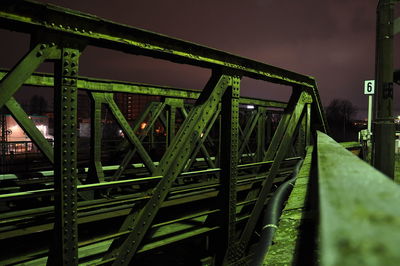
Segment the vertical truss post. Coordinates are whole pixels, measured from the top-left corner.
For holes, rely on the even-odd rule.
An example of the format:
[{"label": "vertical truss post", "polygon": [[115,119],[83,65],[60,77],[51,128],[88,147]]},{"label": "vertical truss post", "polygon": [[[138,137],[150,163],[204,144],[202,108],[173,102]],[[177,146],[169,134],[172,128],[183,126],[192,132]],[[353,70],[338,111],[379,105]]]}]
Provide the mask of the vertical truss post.
[{"label": "vertical truss post", "polygon": [[264,107],[258,107],[258,110],[257,110],[260,114],[257,125],[257,141],[256,160],[258,161],[262,161],[264,156],[265,151],[266,135],[266,108]]},{"label": "vertical truss post", "polygon": [[380,0],[378,4],[377,13],[376,54],[376,67],[375,71],[377,90],[377,94],[375,98],[374,96],[376,113],[373,130],[373,165],[379,170],[391,178],[394,178],[395,136],[395,127],[393,113],[393,58],[394,42],[393,40],[394,0]]},{"label": "vertical truss post", "polygon": [[268,146],[271,142],[272,136],[272,112],[268,110],[266,112],[266,140]]},{"label": "vertical truss post", "polygon": [[220,206],[221,212],[219,222],[221,226],[221,230],[214,244],[217,246],[216,261],[217,265],[221,265],[224,260],[229,262],[233,259],[234,253],[235,235],[236,209],[236,181],[238,173],[237,169],[238,161],[239,110],[240,78],[234,75],[232,85],[225,92],[222,98],[221,105],[221,118],[223,131],[221,133],[221,149],[223,152],[220,158],[221,173],[220,180],[221,185],[217,201]]},{"label": "vertical truss post", "polygon": [[305,114],[301,120],[300,123],[297,140],[295,146],[295,152],[297,156],[304,156],[306,151],[306,146],[308,146],[309,140],[308,141],[309,133],[309,108],[310,104],[306,104],[305,107]]},{"label": "vertical truss post", "polygon": [[102,114],[102,104],[104,100],[102,93],[97,93],[93,92],[90,93],[91,97],[91,129],[90,134],[91,132],[90,147],[90,162],[88,180],[91,183],[98,183],[104,181],[104,174],[102,169],[101,156],[101,150],[102,128],[102,120],[101,122]]},{"label": "vertical truss post", "polygon": [[305,129],[306,127],[305,140],[305,145],[306,147],[311,145],[311,110],[311,105],[312,104],[308,103],[306,105],[306,114],[305,118],[306,122],[305,122],[306,124]]},{"label": "vertical truss post", "polygon": [[176,105],[174,104],[175,103],[167,100],[172,100],[170,99],[166,99],[167,103],[168,102],[167,117],[167,140],[166,138],[167,147],[169,146],[173,139],[175,135],[176,123]]},{"label": "vertical truss post", "polygon": [[6,131],[8,130],[5,112],[5,110],[4,108],[0,108],[0,117],[1,135],[0,139],[1,151],[1,157],[0,162],[1,164],[0,173],[7,172],[7,160],[6,156],[7,150],[7,141],[8,143],[7,136],[8,132]]},{"label": "vertical truss post", "polygon": [[77,126],[77,83],[78,61],[80,53],[78,49],[65,48],[61,48],[61,59],[56,61],[55,66],[55,90],[54,94],[55,118],[55,138],[54,142],[55,148],[54,184],[55,190],[55,212],[54,235],[55,239],[49,254],[48,265],[78,265],[78,248],[77,243],[78,239],[77,224],[77,171],[76,167],[77,163],[77,138],[76,134]]}]

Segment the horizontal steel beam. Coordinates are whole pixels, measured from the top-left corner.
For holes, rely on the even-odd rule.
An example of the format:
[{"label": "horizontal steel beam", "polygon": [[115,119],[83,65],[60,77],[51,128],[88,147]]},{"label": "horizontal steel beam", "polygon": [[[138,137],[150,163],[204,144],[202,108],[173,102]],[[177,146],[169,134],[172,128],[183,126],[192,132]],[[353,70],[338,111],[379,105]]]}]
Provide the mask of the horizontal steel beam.
[{"label": "horizontal steel beam", "polygon": [[[79,77],[77,85],[78,89],[102,92],[111,92],[130,93],[174,98],[193,99],[197,99],[201,92],[200,90],[186,89],[164,86],[130,82],[118,81],[94,78],[86,77]],[[54,87],[54,79],[52,74],[46,73],[34,73],[25,81],[24,85],[47,87]],[[245,105],[251,105],[275,108],[285,108],[287,104],[285,102],[270,100],[258,99],[246,97],[241,97],[238,103]],[[9,72],[4,69],[0,69],[0,80]]]},{"label": "horizontal steel beam", "polygon": [[13,1],[8,1],[1,2],[0,9],[0,23],[2,28],[32,34],[37,34],[41,36],[53,36],[77,39],[90,45],[119,50],[133,54],[142,55],[208,68],[224,68],[232,70],[235,75],[246,76],[286,85],[298,85],[314,88],[314,79],[309,76],[303,75],[256,61],[182,40],[113,22],[91,15],[52,5],[27,0]]}]

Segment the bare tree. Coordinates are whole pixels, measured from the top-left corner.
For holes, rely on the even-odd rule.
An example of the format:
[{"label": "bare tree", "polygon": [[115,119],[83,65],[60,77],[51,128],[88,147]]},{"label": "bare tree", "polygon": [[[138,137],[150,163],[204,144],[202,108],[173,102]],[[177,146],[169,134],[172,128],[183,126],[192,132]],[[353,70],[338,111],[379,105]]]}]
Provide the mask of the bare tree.
[{"label": "bare tree", "polygon": [[350,125],[352,120],[356,114],[357,110],[355,106],[349,101],[344,99],[333,99],[329,105],[326,109],[326,113],[327,119],[329,124],[333,130],[342,128],[343,136],[344,140],[346,137],[346,128]]}]

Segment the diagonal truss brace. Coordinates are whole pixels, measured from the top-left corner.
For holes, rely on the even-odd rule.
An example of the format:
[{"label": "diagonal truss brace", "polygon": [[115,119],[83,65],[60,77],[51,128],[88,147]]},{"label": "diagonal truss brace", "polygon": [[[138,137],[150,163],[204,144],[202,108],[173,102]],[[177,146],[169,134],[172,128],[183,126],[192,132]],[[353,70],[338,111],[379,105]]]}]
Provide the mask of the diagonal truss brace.
[{"label": "diagonal truss brace", "polygon": [[121,127],[123,131],[126,135],[131,144],[135,146],[137,150],[139,155],[143,161],[146,167],[153,175],[156,169],[152,160],[143,146],[139,139],[134,132],[126,119],[118,107],[113,98],[113,93],[105,93],[104,96],[109,107],[114,116]]},{"label": "diagonal truss brace", "polygon": [[277,174],[281,163],[286,155],[289,148],[293,141],[294,133],[298,126],[305,109],[306,104],[312,102],[311,96],[307,92],[303,91],[300,95],[299,99],[293,111],[288,120],[287,127],[283,136],[279,144],[279,147],[274,158],[274,161],[269,171],[267,178],[264,182],[260,194],[243,231],[239,242],[239,246],[240,252],[244,252],[248,244],[253,233],[255,227],[263,208],[264,204],[272,185],[273,180]]},{"label": "diagonal truss brace", "polygon": [[[152,128],[159,116],[162,111],[165,107],[165,103],[156,103],[152,102],[148,107],[141,117],[135,121],[135,124],[133,128],[133,132],[136,132],[139,128],[140,124],[144,121],[147,115],[148,115],[151,111],[152,115],[145,128],[143,134],[138,137],[141,142]],[[112,180],[118,180],[129,164],[131,160],[137,151],[137,147],[134,147],[129,149],[129,150],[124,157],[120,165],[117,170],[114,174],[112,178]]]},{"label": "diagonal truss brace", "polygon": [[47,59],[51,58],[57,54],[57,50],[54,44],[39,43],[18,62],[11,71],[7,73],[5,77],[0,81],[0,108],[2,108],[10,99],[14,94],[24,83],[33,73],[36,69],[41,64]]},{"label": "diagonal truss brace", "polygon": [[239,158],[242,158],[242,155],[244,151],[245,147],[247,147],[251,154],[251,150],[249,147],[249,143],[250,137],[254,130],[256,126],[260,116],[260,113],[257,111],[251,118],[246,125],[245,129],[243,133],[243,139],[239,149]]},{"label": "diagonal truss brace", "polygon": [[[210,168],[216,168],[216,164],[212,161],[208,152],[204,145],[204,143],[209,136],[208,136],[214,124],[220,113],[220,107],[218,107],[218,108],[202,136],[201,137],[199,142],[197,146],[189,160],[188,163],[185,168],[185,171],[188,171],[195,161],[197,155],[200,150],[200,148],[204,156],[204,158]],[[186,118],[188,114],[186,110],[183,106],[182,111],[182,115]]]},{"label": "diagonal truss brace", "polygon": [[43,135],[35,125],[32,120],[28,118],[28,116],[13,96],[5,104],[6,107],[11,113],[14,118],[20,126],[29,137],[53,165],[54,161],[53,149],[51,145],[45,138]]},{"label": "diagonal truss brace", "polygon": [[232,85],[232,77],[225,75],[218,75],[214,73],[202,93],[200,97],[186,119],[164,155],[154,175],[162,175],[163,179],[159,182],[153,191],[153,195],[142,210],[136,220],[132,221],[132,226],[133,230],[126,239],[117,252],[114,265],[128,265],[134,255],[151,224],[174,181],[184,167],[201,135],[210,120],[213,116],[217,108],[223,94],[228,86]]}]

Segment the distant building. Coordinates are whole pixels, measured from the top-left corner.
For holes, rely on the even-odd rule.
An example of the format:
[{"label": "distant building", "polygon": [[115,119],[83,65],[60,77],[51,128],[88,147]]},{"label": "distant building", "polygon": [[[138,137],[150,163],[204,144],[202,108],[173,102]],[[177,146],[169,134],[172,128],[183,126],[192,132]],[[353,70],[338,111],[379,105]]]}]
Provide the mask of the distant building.
[{"label": "distant building", "polygon": [[144,110],[147,104],[148,103],[154,101],[160,101],[160,97],[158,96],[145,95],[129,94],[117,93],[114,98],[117,104],[121,111],[125,116],[128,121],[131,121],[137,119]]},{"label": "distant building", "polygon": [[[6,116],[5,114],[6,127],[5,131],[4,131],[7,136],[7,141],[9,142],[24,141],[31,141],[30,139],[25,132],[18,124],[12,116],[7,114]],[[31,115],[33,116],[29,116],[29,117],[43,135],[46,139],[53,139],[53,136],[49,134],[49,119],[47,116]]]}]

